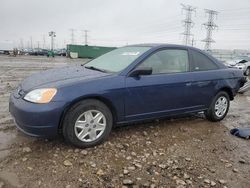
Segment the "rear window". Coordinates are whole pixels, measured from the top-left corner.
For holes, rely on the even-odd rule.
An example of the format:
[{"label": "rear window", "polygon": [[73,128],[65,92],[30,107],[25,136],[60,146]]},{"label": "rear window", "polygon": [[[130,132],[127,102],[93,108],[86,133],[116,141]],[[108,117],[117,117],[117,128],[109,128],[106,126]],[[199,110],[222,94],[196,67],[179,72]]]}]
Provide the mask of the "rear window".
[{"label": "rear window", "polygon": [[213,61],[203,54],[197,51],[193,50],[191,50],[192,52],[193,61],[192,62],[191,71],[200,71],[213,70],[218,69],[218,67]]}]

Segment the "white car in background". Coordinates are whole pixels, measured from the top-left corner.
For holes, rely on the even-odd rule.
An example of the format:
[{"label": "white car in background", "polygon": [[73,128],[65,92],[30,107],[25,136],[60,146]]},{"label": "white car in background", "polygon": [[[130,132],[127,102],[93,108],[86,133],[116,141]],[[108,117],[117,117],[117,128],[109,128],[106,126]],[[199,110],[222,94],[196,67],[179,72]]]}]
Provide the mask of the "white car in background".
[{"label": "white car in background", "polygon": [[234,68],[241,69],[244,73],[245,76],[249,76],[250,72],[250,57],[246,57],[244,58],[238,58],[231,60],[227,61],[226,64],[229,68]]}]

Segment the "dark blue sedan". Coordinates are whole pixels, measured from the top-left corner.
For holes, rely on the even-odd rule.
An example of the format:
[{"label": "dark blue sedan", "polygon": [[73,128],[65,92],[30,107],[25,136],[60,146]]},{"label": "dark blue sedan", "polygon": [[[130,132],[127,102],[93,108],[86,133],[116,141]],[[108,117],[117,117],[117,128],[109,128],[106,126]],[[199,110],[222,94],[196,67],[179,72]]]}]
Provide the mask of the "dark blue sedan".
[{"label": "dark blue sedan", "polygon": [[113,126],[127,123],[192,113],[203,111],[209,121],[221,121],[228,112],[230,100],[233,100],[238,90],[244,83],[242,70],[230,69],[211,56],[196,48],[178,45],[136,45],[119,48],[97,58],[82,66],[73,66],[45,71],[31,76],[24,80],[10,96],[9,109],[15,120],[17,127],[28,135],[43,137],[53,137],[61,133],[68,142],[78,147],[88,147],[96,145],[104,141],[108,136]]}]

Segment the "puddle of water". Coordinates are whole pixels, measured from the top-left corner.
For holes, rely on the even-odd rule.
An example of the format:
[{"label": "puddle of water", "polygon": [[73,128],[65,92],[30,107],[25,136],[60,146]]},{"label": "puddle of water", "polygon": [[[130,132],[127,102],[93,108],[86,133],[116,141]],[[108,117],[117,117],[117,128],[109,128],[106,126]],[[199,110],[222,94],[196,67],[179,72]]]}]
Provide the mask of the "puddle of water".
[{"label": "puddle of water", "polygon": [[10,150],[10,147],[14,140],[16,136],[16,135],[10,132],[4,132],[0,131],[0,159],[4,158],[5,157],[9,154]]},{"label": "puddle of water", "polygon": [[4,171],[0,172],[0,179],[1,179],[9,184],[14,187],[22,187],[22,185],[21,185],[19,180],[16,174],[12,172],[11,172]]}]

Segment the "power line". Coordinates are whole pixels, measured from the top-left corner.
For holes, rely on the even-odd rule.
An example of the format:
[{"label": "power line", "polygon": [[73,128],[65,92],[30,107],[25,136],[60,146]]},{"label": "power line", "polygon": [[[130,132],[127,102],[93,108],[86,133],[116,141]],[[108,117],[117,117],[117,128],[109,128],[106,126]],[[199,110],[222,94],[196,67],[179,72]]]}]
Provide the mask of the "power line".
[{"label": "power line", "polygon": [[211,42],[212,43],[216,42],[212,39],[212,31],[217,28],[219,27],[214,23],[215,16],[219,13],[218,12],[213,10],[205,9],[205,13],[208,14],[208,22],[207,22],[203,24],[207,30],[206,37],[204,40],[201,41],[205,42],[205,50],[210,50],[211,46]]},{"label": "power line", "polygon": [[219,11],[239,11],[246,10],[250,10],[250,7],[243,7],[243,8],[229,9],[222,9]]},{"label": "power line", "polygon": [[186,18],[182,21],[184,24],[184,32],[181,34],[184,35],[183,42],[186,45],[190,45],[191,43],[191,38],[192,34],[191,33],[191,29],[194,25],[194,22],[192,20],[192,13],[195,12],[196,8],[189,5],[187,5],[181,4],[182,8],[186,13]]}]

